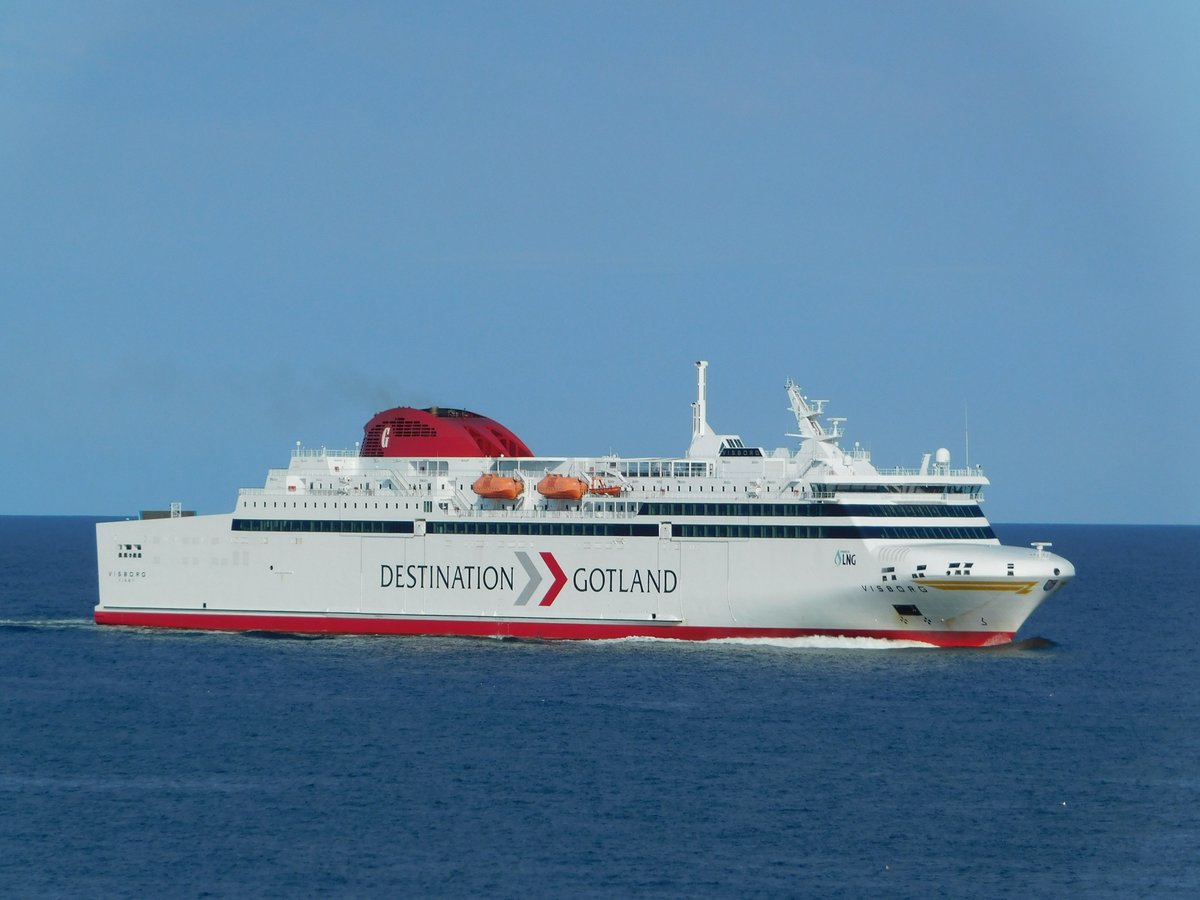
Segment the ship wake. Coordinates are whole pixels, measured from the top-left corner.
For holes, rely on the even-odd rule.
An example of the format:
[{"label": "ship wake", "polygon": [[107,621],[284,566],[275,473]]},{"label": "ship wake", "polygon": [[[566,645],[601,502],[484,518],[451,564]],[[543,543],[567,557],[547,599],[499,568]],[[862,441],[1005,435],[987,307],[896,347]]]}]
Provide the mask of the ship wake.
[{"label": "ship wake", "polygon": [[0,619],[0,629],[9,632],[23,632],[87,628],[94,628],[96,623],[90,618],[71,618],[69,619]]}]

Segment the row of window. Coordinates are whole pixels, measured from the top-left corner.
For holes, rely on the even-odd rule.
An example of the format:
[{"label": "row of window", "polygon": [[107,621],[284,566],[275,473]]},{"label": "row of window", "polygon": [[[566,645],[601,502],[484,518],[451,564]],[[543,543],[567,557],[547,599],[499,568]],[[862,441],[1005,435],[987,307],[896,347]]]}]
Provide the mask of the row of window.
[{"label": "row of window", "polygon": [[[329,508],[338,509],[360,509],[358,502],[320,501],[313,501],[311,505],[312,510]],[[377,502],[363,501],[361,509],[392,509],[393,505],[389,502]],[[262,509],[273,508],[289,508],[289,501],[269,501],[263,500]],[[393,507],[397,510],[404,509],[415,509],[419,507],[417,503],[404,503],[396,502]],[[290,508],[297,509],[309,509],[309,501],[291,501]],[[257,509],[259,505],[258,500],[248,502],[243,500],[241,504],[244,509],[253,508]],[[424,501],[424,508],[427,512],[431,510],[431,501]]]},{"label": "row of window", "polygon": [[847,505],[835,503],[792,503],[788,504],[754,503],[670,503],[647,502],[640,505],[638,515],[672,517],[676,516],[771,517],[888,517],[978,518],[984,515],[978,505],[897,504],[893,505]]},{"label": "row of window", "polygon": [[990,527],[961,527],[939,526],[917,527],[765,525],[736,525],[705,523],[672,524],[672,536],[687,538],[710,538],[857,539],[924,540],[975,540],[992,539],[996,536]]},{"label": "row of window", "polygon": [[673,461],[646,460],[642,461],[629,461],[621,462],[618,466],[618,470],[623,477],[636,477],[657,478],[704,477],[710,474],[709,468],[710,464],[706,462],[686,461]]},{"label": "row of window", "polygon": [[414,523],[409,521],[362,520],[236,519],[232,521],[232,531],[308,532],[329,533],[404,534],[412,534],[414,530]]},{"label": "row of window", "polygon": [[[960,527],[938,526],[925,527],[764,525],[742,525],[718,523],[673,523],[672,537],[688,538],[795,539],[875,539],[916,540],[920,539],[971,540],[993,539],[995,535],[990,527]],[[594,523],[478,521],[428,522],[426,529],[429,535],[479,535],[653,537],[659,535],[658,525],[650,523]],[[233,531],[300,532],[381,534],[414,534],[414,522],[407,521],[234,519],[231,526]]]},{"label": "row of window", "polygon": [[954,484],[935,484],[875,483],[845,484],[837,483],[831,484],[815,483],[811,486],[814,493],[910,493],[933,494],[967,494],[976,495],[982,492],[982,485]]},{"label": "row of window", "polygon": [[[670,517],[689,516],[724,517],[825,517],[982,518],[984,514],[978,505],[903,504],[887,505],[857,505],[823,502],[791,503],[679,503],[620,501],[591,504],[593,509],[609,512],[627,511],[638,502],[638,516]],[[392,509],[391,503],[363,502],[361,509]],[[333,509],[359,509],[359,503],[332,502]],[[418,509],[418,503],[397,503],[395,509]],[[269,501],[272,508],[289,508],[288,502]],[[308,502],[291,501],[290,508],[308,508]],[[424,512],[432,512],[432,501],[425,501],[420,505]],[[250,503],[243,502],[243,508],[258,508],[257,500]],[[330,502],[320,502],[320,508],[329,508]],[[312,502],[312,509],[318,509],[318,502]],[[262,508],[268,508],[265,500]]]},{"label": "row of window", "polygon": [[427,534],[484,535],[553,535],[576,536],[640,537],[653,537],[659,534],[658,524],[654,523],[598,523],[548,522],[449,521],[427,523]]}]

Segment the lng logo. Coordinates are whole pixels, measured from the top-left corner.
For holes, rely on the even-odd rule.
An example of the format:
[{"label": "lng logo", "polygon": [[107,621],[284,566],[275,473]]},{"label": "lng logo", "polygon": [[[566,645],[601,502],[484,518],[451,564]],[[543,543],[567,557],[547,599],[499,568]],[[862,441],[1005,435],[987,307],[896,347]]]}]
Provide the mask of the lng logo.
[{"label": "lng logo", "polygon": [[[552,574],[553,581],[546,593],[539,602],[539,606],[548,606],[552,604],[568,580],[552,553],[542,551],[539,555]],[[529,554],[518,550],[515,554],[530,579],[516,601],[516,605],[526,605],[543,580],[543,576],[530,558]]]},{"label": "lng logo", "polygon": [[844,550],[840,550],[836,552],[834,561],[836,566],[856,566],[856,555]]}]

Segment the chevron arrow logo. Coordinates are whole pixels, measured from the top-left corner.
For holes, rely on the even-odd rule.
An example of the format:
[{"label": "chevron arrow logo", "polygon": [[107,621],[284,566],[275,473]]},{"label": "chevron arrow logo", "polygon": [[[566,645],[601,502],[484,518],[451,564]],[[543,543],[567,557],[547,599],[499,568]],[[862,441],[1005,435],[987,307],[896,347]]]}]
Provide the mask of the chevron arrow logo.
[{"label": "chevron arrow logo", "polygon": [[540,555],[554,577],[554,582],[538,605],[547,606],[552,604],[566,582],[567,578],[553,556],[550,552],[541,552]]},{"label": "chevron arrow logo", "polygon": [[[515,554],[528,577],[527,583],[516,600],[515,605],[527,605],[545,578],[528,553],[516,550]],[[550,606],[568,580],[551,552],[540,552],[540,556],[553,578],[552,584],[539,602],[539,606]]]},{"label": "chevron arrow logo", "polygon": [[528,576],[528,582],[516,601],[516,605],[525,605],[529,600],[544,578],[525,552],[516,551],[516,555]]}]

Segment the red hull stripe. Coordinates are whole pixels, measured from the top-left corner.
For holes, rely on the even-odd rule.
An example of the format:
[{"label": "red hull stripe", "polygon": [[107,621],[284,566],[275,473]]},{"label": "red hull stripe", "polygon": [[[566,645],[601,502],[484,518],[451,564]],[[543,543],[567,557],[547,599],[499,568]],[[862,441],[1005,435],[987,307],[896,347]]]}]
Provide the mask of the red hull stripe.
[{"label": "red hull stripe", "polygon": [[632,637],[651,637],[686,640],[708,640],[724,638],[784,638],[818,636],[859,637],[923,642],[946,647],[977,647],[1006,643],[1012,640],[1013,633],[992,631],[927,631],[884,629],[829,629],[693,626],[665,623],[634,623],[560,622],[533,620],[384,618],[344,616],[317,616],[155,612],[95,610],[96,624],[203,630],[380,635],[439,635],[549,639],[616,639]]}]

